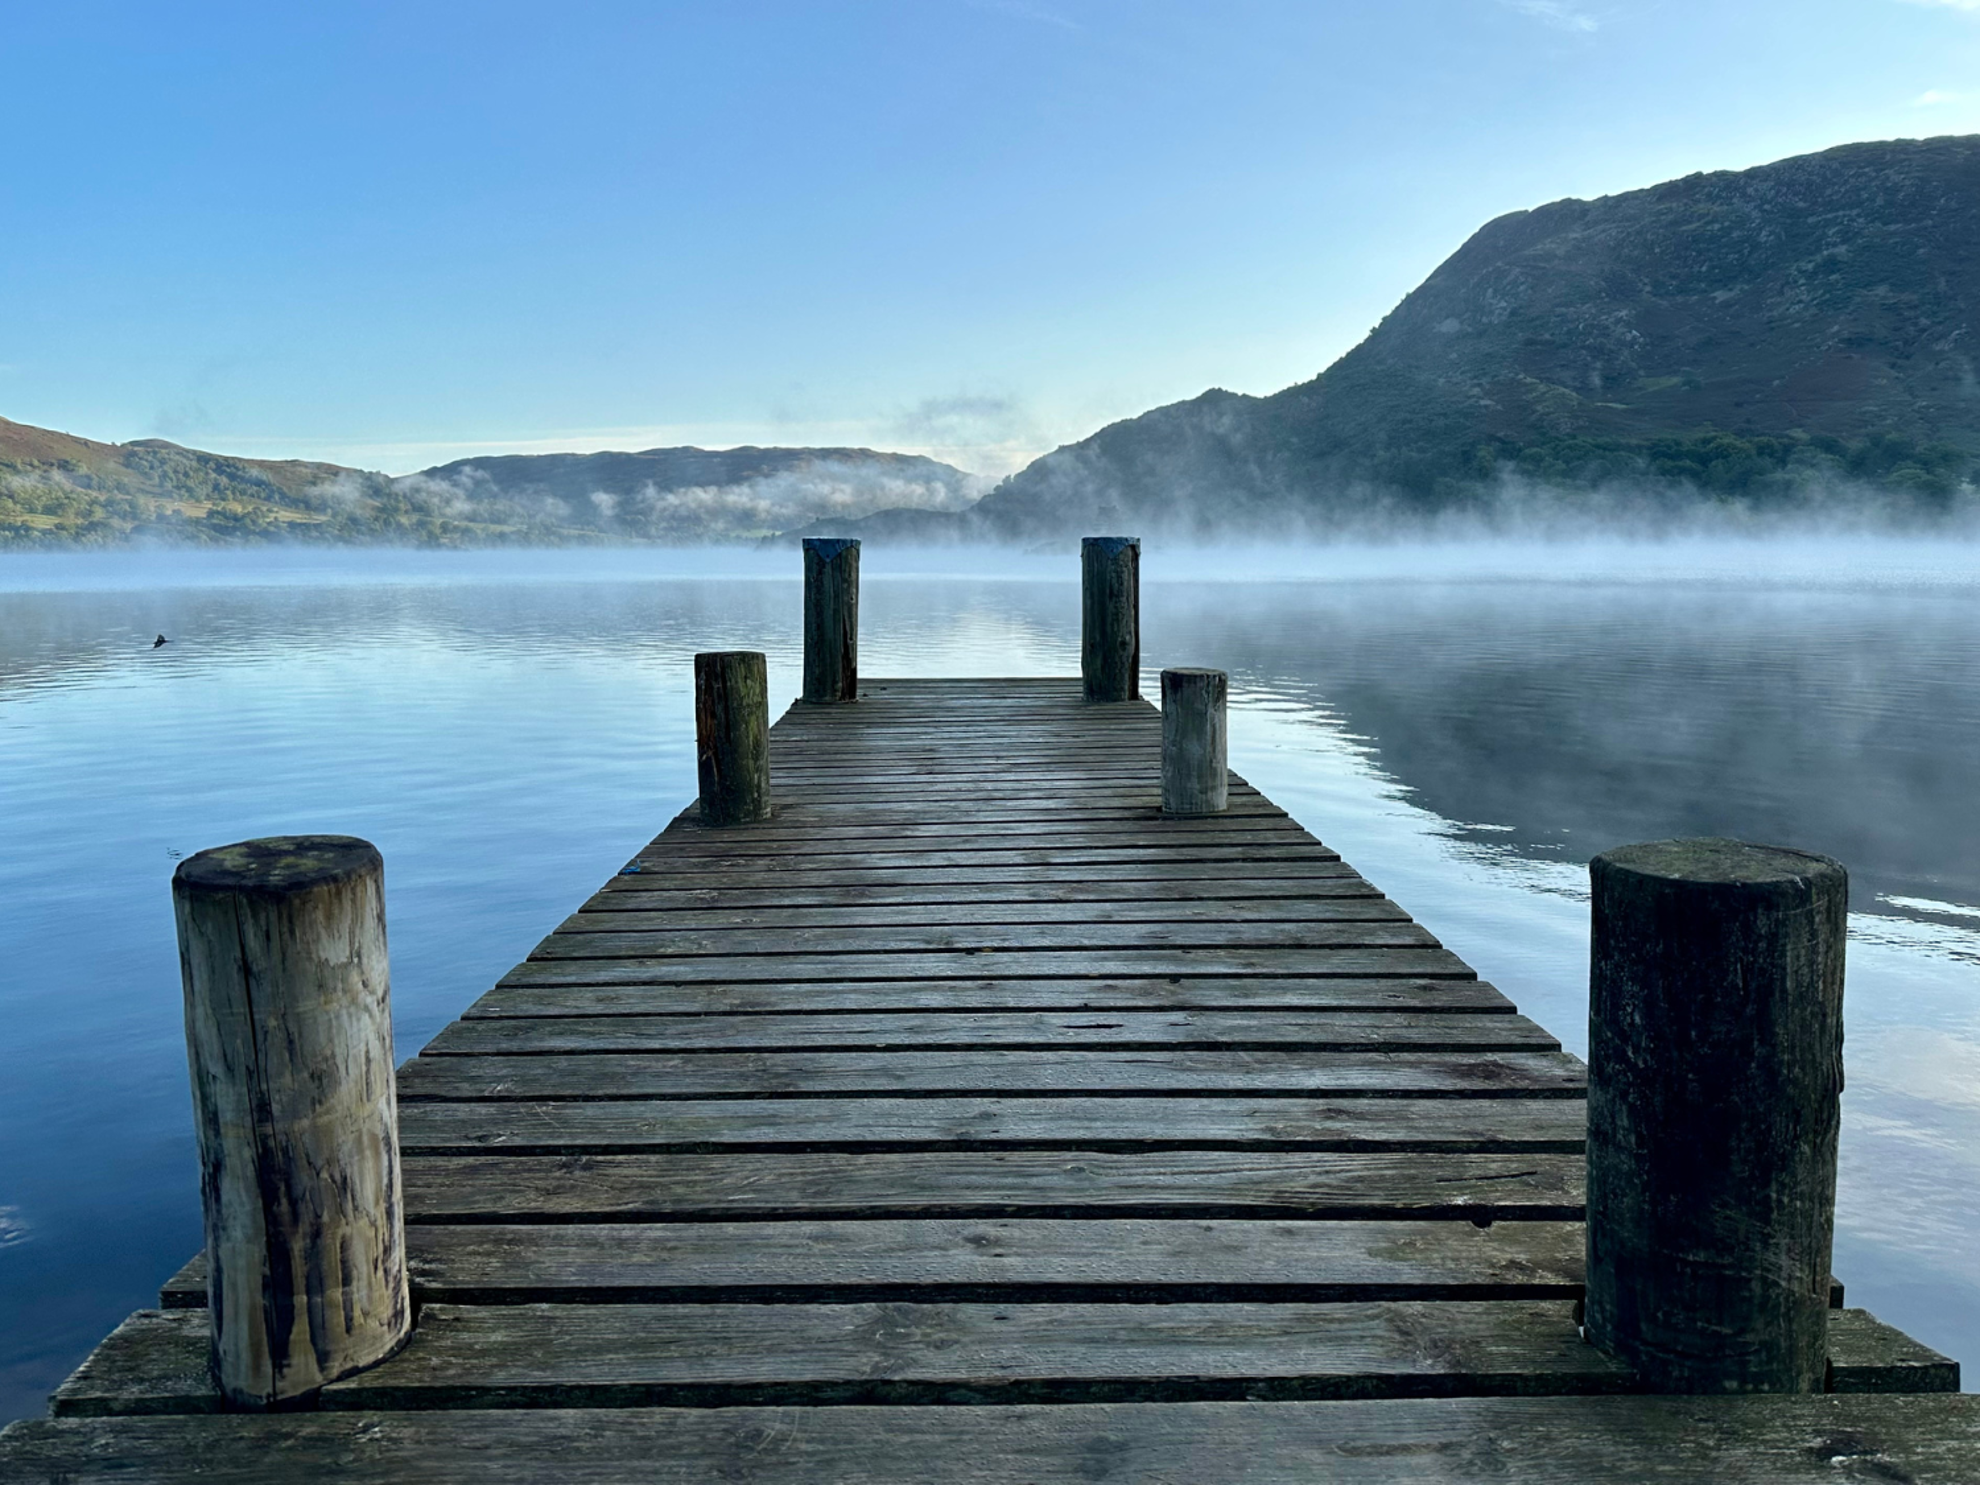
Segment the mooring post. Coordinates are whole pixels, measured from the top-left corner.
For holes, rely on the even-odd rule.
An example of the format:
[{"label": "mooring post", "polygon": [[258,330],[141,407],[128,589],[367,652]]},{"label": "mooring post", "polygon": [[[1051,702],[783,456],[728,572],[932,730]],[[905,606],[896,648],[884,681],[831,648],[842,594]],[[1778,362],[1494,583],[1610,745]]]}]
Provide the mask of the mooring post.
[{"label": "mooring post", "polygon": [[1228,803],[1227,741],[1227,674],[1219,669],[1173,668],[1161,671],[1162,721],[1162,809],[1168,815],[1201,815],[1224,811]]},{"label": "mooring post", "polygon": [[1842,1009],[1848,877],[1840,864],[1825,857],[1716,838],[1628,845],[1593,860],[1585,1333],[1656,1389],[1675,1392],[1808,1392],[1823,1391],[1842,1070]]},{"label": "mooring post", "polygon": [[695,656],[695,700],[700,807],[704,821],[718,827],[766,819],[771,811],[768,737],[767,663],[763,652],[705,652]]},{"label": "mooring post", "polygon": [[1089,537],[1082,540],[1082,671],[1085,697],[1087,701],[1116,702],[1137,699],[1140,662],[1139,608],[1139,539],[1128,537]]},{"label": "mooring post", "polygon": [[855,539],[803,539],[804,597],[803,700],[812,703],[843,703],[857,700],[857,656],[860,542]]},{"label": "mooring post", "polygon": [[213,1374],[227,1401],[261,1409],[308,1394],[390,1355],[410,1333],[411,1313],[405,1257],[381,857],[370,843],[343,835],[257,839],[200,852],[180,863],[173,880],[193,1102],[202,1172]]}]

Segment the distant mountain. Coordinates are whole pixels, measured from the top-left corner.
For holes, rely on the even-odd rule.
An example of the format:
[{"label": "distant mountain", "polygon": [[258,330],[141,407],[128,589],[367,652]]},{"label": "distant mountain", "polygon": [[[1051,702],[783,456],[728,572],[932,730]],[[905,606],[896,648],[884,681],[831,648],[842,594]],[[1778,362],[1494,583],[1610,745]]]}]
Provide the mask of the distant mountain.
[{"label": "distant mountain", "polygon": [[1351,351],[1314,379],[1262,399],[1218,390],[1113,425],[1037,460],[972,505],[973,477],[929,459],[857,449],[679,449],[467,459],[399,479],[329,465],[227,458],[150,440],[111,446],[0,421],[0,542],[303,538],[457,543],[642,540],[679,542],[827,533],[907,540],[1043,540],[1105,529],[1266,537],[1337,532],[1377,522],[1529,512],[1606,518],[1711,511],[1732,519],[1814,509],[1916,520],[1975,507],[1980,457],[1980,136],[1852,145],[1740,172],[1702,174],[1597,201],[1564,200],[1488,222]]},{"label": "distant mountain", "polygon": [[947,512],[969,505],[980,489],[974,476],[927,458],[857,449],[658,449],[635,453],[511,456],[460,461],[400,478],[326,463],[245,459],[193,450],[156,439],[110,444],[0,419],[0,546],[110,545],[139,540],[225,544],[279,540],[446,545],[636,541],[687,543],[755,538],[825,518],[853,518],[893,505]]},{"label": "distant mountain", "polygon": [[1598,511],[1624,497],[1673,509],[1703,501],[1749,509],[1880,499],[1916,515],[1960,499],[1980,448],[1980,136],[1852,145],[1740,172],[1702,174],[1598,201],[1566,200],[1488,222],[1350,352],[1315,379],[1262,399],[1216,391],[1127,420],[1043,457],[996,488],[973,512],[970,529],[1015,537],[1108,527],[1281,532],[1293,526],[1484,508],[1541,482]]},{"label": "distant mountain", "polygon": [[543,522],[596,535],[661,541],[756,538],[821,521],[857,518],[885,508],[956,512],[976,501],[985,483],[952,466],[925,457],[853,448],[796,449],[746,447],[717,451],[683,447],[638,452],[481,457],[440,466],[399,482],[409,490],[478,511],[504,510],[514,520]]},{"label": "distant mountain", "polygon": [[209,542],[266,539],[289,532],[352,540],[368,531],[373,521],[362,508],[364,494],[379,495],[390,483],[383,478],[323,463],[240,459],[189,450],[159,439],[111,444],[0,419],[0,545],[107,544],[148,535]]}]

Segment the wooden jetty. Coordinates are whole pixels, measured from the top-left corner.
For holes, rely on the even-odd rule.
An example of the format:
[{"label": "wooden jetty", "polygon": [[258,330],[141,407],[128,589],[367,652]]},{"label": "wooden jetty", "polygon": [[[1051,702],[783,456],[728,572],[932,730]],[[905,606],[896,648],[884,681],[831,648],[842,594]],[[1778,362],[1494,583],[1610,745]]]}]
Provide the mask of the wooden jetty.
[{"label": "wooden jetty", "polygon": [[1958,1394],[1958,1367],[1856,1309],[1831,1312],[1825,1393],[1662,1397],[1582,1336],[1584,1067],[1334,852],[1235,775],[1221,813],[1163,815],[1161,716],[1144,701],[1089,702],[1078,680],[857,680],[855,705],[794,705],[770,733],[773,815],[717,829],[691,807],[397,1075],[406,1253],[418,1318],[401,1350],[278,1411],[228,1410],[210,1372],[206,1273],[195,1260],[56,1392],[50,1415],[0,1434],[3,1480],[1450,1481],[1980,1481],[1980,1397]]}]

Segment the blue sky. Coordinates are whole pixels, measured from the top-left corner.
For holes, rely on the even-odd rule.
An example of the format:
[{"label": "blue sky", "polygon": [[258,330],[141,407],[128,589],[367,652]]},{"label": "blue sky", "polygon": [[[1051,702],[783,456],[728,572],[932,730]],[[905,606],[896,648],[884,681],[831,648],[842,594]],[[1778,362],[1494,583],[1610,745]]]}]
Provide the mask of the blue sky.
[{"label": "blue sky", "polygon": [[1345,350],[1478,225],[1501,212],[1865,139],[1980,131],[1980,0],[1205,0],[841,0],[837,3],[249,4],[0,0],[0,415],[111,440],[158,436],[236,453],[326,458],[399,472],[475,452],[690,444],[859,444],[926,451],[993,475],[1114,419],[1218,385],[1260,394],[1311,376]]}]

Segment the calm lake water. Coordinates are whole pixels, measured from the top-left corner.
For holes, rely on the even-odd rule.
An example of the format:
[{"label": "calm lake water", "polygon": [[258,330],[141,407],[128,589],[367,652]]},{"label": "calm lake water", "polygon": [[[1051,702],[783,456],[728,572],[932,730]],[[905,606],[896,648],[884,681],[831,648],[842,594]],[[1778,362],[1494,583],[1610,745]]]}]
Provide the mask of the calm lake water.
[{"label": "calm lake water", "polygon": [[[247,836],[323,830],[370,837],[386,855],[399,1052],[411,1054],[510,966],[693,796],[691,653],[708,648],[766,649],[775,697],[797,692],[800,588],[794,554],[614,553],[184,553],[0,558],[0,1013],[10,1044],[0,1095],[0,1420],[41,1411],[46,1391],[199,1245],[200,1229],[168,881],[179,855]],[[1254,555],[1147,551],[1144,658],[1231,671],[1233,763],[1578,1052],[1586,1045],[1586,858],[1607,845],[1686,834],[1728,834],[1833,853],[1853,871],[1846,1102],[1836,1263],[1852,1299],[1980,1370],[1980,550],[1956,545],[1817,544],[1391,548]],[[1077,553],[1010,558],[866,553],[861,670],[876,675],[1077,673]]]}]

